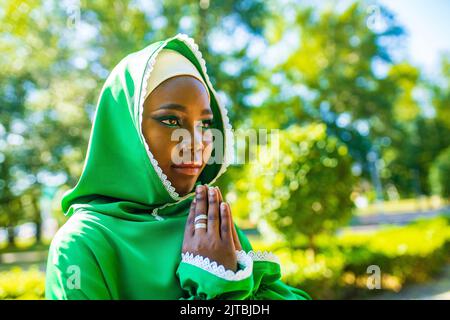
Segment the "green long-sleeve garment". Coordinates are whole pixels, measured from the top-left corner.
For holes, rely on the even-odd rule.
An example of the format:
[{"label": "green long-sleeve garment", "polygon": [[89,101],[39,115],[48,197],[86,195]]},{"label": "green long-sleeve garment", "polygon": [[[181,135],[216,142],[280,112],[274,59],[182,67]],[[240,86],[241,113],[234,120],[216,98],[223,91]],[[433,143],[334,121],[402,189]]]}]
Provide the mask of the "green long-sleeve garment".
[{"label": "green long-sleeve garment", "polygon": [[[298,289],[288,286],[281,281],[280,266],[273,254],[267,253],[253,252],[247,237],[237,228],[238,235],[245,252],[250,254],[240,254],[240,270],[235,273],[229,270],[227,275],[223,269],[202,259],[181,259],[181,249],[187,213],[171,217],[157,223],[150,221],[122,220],[118,222],[115,217],[81,211],[74,214],[60,230],[52,243],[48,263],[46,293],[47,299],[295,299],[310,299],[306,293]],[[141,241],[148,238],[147,234],[152,234],[155,241]],[[167,251],[168,247],[177,249]]]},{"label": "green long-sleeve garment", "polygon": [[200,72],[210,92],[210,103],[214,118],[214,127],[224,133],[223,162],[207,164],[196,184],[214,185],[217,178],[223,174],[229,164],[229,154],[232,150],[232,140],[227,137],[231,128],[225,107],[220,102],[206,72],[206,65],[197,46],[192,39],[181,33],[171,38],[151,44],[147,47],[124,58],[112,71],[104,85],[98,102],[83,171],[76,186],[64,194],[62,201],[62,210],[70,218],[56,234],[50,246],[46,276],[46,299],[311,299],[306,293],[299,289],[291,287],[281,281],[281,268],[276,256],[269,252],[255,252],[247,238],[240,229],[236,227],[243,250],[236,252],[240,269],[234,272],[205,257],[181,252],[187,216],[195,191],[181,197],[162,171],[150,150],[141,132],[143,99],[146,95],[146,84],[158,53],[162,48],[176,50],[190,60]]}]

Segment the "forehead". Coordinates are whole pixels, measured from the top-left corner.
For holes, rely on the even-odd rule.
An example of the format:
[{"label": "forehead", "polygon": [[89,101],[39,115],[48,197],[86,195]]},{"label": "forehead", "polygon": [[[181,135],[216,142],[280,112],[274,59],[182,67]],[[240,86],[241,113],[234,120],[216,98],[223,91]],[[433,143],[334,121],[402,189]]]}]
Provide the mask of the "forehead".
[{"label": "forehead", "polygon": [[[208,108],[211,112],[209,97],[207,90],[202,83],[202,82],[194,77],[187,75],[182,75],[167,79],[164,81],[153,90],[145,101],[144,108],[153,111],[159,109],[160,105],[175,104],[184,106],[188,109],[194,109],[201,111]],[[182,111],[180,107],[177,111]]]}]

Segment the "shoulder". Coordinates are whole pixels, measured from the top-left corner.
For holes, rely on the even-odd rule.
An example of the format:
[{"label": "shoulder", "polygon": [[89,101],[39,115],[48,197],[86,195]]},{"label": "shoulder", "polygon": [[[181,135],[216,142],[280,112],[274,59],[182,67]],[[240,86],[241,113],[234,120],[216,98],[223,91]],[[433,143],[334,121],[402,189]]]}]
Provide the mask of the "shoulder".
[{"label": "shoulder", "polygon": [[105,272],[116,273],[116,270],[110,266],[114,263],[114,252],[104,235],[104,228],[101,224],[99,219],[93,214],[77,212],[69,218],[63,226],[58,231],[54,237],[50,245],[46,271],[46,298],[51,299],[98,299],[109,298],[109,292],[104,282]]},{"label": "shoulder", "polygon": [[61,228],[56,233],[51,242],[49,250],[49,255],[53,260],[48,262],[58,263],[56,261],[66,260],[70,258],[70,260],[77,260],[77,258],[81,258],[85,259],[89,256],[95,256],[99,254],[105,255],[112,251],[109,243],[105,237],[101,220],[93,214],[86,212],[77,212],[71,216]]}]

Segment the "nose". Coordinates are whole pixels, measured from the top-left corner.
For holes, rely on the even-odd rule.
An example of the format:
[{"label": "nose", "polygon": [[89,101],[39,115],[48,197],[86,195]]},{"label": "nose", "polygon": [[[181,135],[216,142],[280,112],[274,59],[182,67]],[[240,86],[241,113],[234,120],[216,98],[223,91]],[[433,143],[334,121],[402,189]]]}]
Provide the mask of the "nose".
[{"label": "nose", "polygon": [[191,159],[195,162],[200,162],[202,157],[202,153],[205,147],[203,143],[203,134],[202,130],[200,130],[194,129],[189,131],[190,133],[190,139],[183,140],[181,149],[183,153],[188,152],[192,153],[191,154]]}]

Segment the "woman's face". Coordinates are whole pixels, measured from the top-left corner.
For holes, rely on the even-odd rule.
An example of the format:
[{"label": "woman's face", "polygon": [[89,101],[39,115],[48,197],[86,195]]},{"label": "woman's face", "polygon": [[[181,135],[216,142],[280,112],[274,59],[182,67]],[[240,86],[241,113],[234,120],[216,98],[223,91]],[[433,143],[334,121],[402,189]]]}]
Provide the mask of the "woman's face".
[{"label": "woman's face", "polygon": [[183,75],[167,79],[154,89],[147,98],[144,103],[142,123],[142,131],[150,150],[164,173],[166,174],[172,185],[180,195],[185,195],[191,191],[212,153],[211,130],[207,130],[212,126],[213,116],[209,101],[207,90],[199,80],[191,76]]}]

